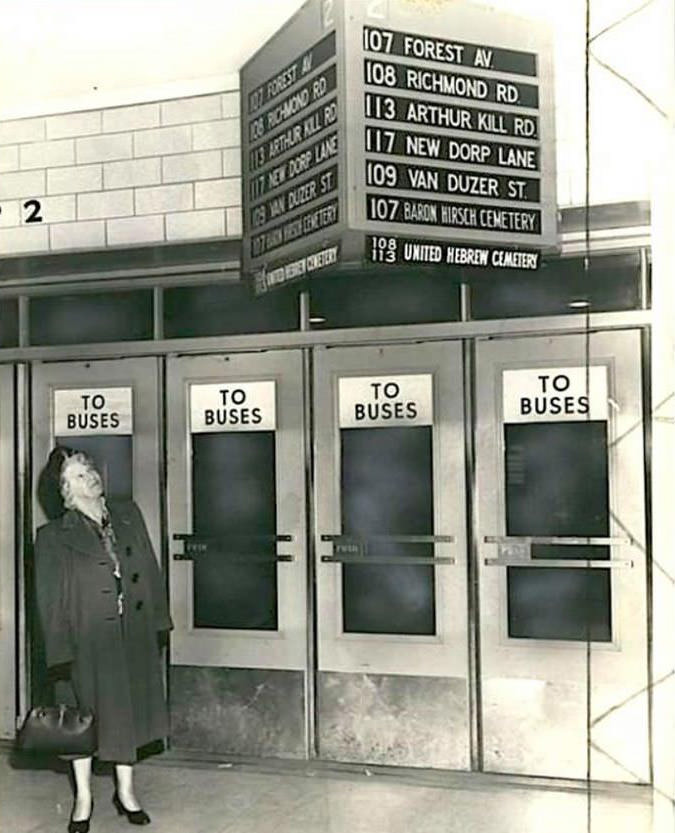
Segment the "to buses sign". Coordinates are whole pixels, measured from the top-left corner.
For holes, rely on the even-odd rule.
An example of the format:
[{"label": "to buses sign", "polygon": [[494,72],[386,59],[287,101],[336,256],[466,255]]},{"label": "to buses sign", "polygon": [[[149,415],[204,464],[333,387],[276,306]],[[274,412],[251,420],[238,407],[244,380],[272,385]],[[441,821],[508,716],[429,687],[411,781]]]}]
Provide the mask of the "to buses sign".
[{"label": "to buses sign", "polygon": [[[475,266],[491,269],[537,269],[539,250],[554,246],[557,237],[551,36],[541,24],[460,2],[416,5],[406,0],[311,0],[241,69],[244,197],[244,272],[255,277],[258,292],[307,276],[311,270],[296,266],[318,252],[337,251],[341,262],[412,263]],[[336,265],[332,259],[319,259],[320,269]]]},{"label": "to buses sign", "polygon": [[246,431],[274,431],[276,426],[275,381],[256,381],[255,382],[194,384],[190,386],[191,433]]},{"label": "to buses sign", "polygon": [[132,388],[128,387],[97,389],[62,389],[54,391],[54,436],[111,435],[129,435],[133,433]]},{"label": "to buses sign", "polygon": [[428,374],[409,374],[409,375],[374,377],[347,377],[339,379],[339,428],[358,428],[433,425],[432,376]]},{"label": "to buses sign", "polygon": [[588,368],[582,367],[542,368],[507,370],[503,372],[503,421],[507,423],[575,421],[588,420],[607,420],[608,414],[607,367],[593,366]]}]

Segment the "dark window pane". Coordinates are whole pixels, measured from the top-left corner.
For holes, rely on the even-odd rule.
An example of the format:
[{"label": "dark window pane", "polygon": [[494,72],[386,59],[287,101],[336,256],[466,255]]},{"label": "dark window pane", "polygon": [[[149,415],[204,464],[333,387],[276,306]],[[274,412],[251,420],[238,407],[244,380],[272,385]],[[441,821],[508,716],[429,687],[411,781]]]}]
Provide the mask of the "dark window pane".
[{"label": "dark window pane", "polygon": [[[262,543],[250,540],[250,536],[276,534],[276,485],[275,436],[273,431],[192,434],[193,464],[193,529],[195,534],[218,537],[219,541],[194,558],[193,567],[194,599],[194,628],[277,630],[277,563],[246,563],[245,555],[276,555],[275,542]],[[244,556],[234,563],[232,555]]]},{"label": "dark window pane", "polygon": [[84,451],[92,457],[103,479],[105,492],[108,497],[131,500],[133,496],[133,458],[132,443],[133,439],[131,435],[85,435],[83,436],[68,436],[55,438],[55,444],[69,447],[80,451]]},{"label": "dark window pane", "polygon": [[164,291],[164,333],[167,338],[193,337],[262,332],[276,332],[298,329],[298,305],[297,290],[290,288],[277,290],[256,298],[250,287],[242,283],[227,285],[213,285],[172,288]]},{"label": "dark window pane", "polygon": [[348,276],[336,275],[313,279],[310,286],[312,316],[326,318],[321,328],[379,326],[412,323],[429,323],[459,320],[459,289],[456,281],[459,277],[459,271],[421,269],[414,272],[395,272],[382,268],[377,275],[366,272]]},{"label": "dark window pane", "polygon": [[607,424],[603,421],[572,421],[513,424],[505,424],[505,443],[507,522],[507,535],[570,536],[607,536],[609,532],[607,451]]},{"label": "dark window pane", "polygon": [[[341,429],[341,484],[343,533],[357,536],[380,535],[432,535],[433,526],[432,427],[427,427]],[[404,634],[435,634],[434,567],[422,565],[363,565],[344,564],[343,569],[343,619],[345,632]],[[368,546],[368,554],[387,556],[433,556],[433,545],[374,542]]]},{"label": "dark window pane", "polygon": [[[505,424],[505,450],[507,534],[516,536],[605,537],[609,536],[609,501],[608,484],[607,423],[601,420],[551,423]],[[522,568],[509,567],[508,571],[509,636],[529,638],[583,640],[588,636],[597,641],[611,640],[611,591],[609,571],[604,569]],[[609,546],[534,545],[531,550],[533,559],[609,559]]]},{"label": "dark window pane", "polygon": [[548,259],[536,274],[516,270],[499,272],[475,270],[466,270],[466,276],[471,284],[471,315],[475,319],[564,314],[579,314],[579,310],[568,307],[571,301],[588,300],[592,311],[616,311],[640,308],[640,257],[637,251],[625,254],[595,257],[591,259],[589,273],[585,274],[582,258]]},{"label": "dark window pane", "polygon": [[13,298],[11,299],[0,299],[0,347],[12,347],[18,345],[18,300]]},{"label": "dark window pane", "polygon": [[585,641],[588,637],[593,641],[611,641],[610,571],[605,569],[561,568],[533,568],[507,567],[509,622],[509,637]]},{"label": "dark window pane", "polygon": [[33,345],[81,344],[86,343],[151,339],[153,335],[153,315],[152,292],[147,290],[132,292],[103,292],[54,297],[37,297],[30,300],[29,314],[30,320],[30,340]]}]

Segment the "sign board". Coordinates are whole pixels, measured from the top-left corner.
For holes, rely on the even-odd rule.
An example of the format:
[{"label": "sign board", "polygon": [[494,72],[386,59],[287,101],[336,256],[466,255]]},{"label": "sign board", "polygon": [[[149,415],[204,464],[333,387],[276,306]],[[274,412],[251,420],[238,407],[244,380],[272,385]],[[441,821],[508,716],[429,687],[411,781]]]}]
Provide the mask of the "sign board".
[{"label": "sign board", "polygon": [[529,271],[536,271],[540,264],[541,252],[534,250],[515,250],[511,248],[457,244],[449,242],[400,237],[392,235],[369,235],[367,239],[367,256],[371,263],[400,264],[440,265],[483,268],[510,269]]},{"label": "sign board", "polygon": [[552,84],[552,44],[546,32],[536,23],[466,3],[414,4],[403,0],[380,3],[380,18],[375,17],[373,3],[349,3],[346,75],[347,94],[354,105],[347,110],[349,150],[354,156],[347,188],[357,196],[348,204],[348,222],[373,234],[396,234],[499,245],[550,246],[556,241],[556,205],[554,185],[554,134]]},{"label": "sign board", "polygon": [[508,423],[556,422],[565,421],[608,420],[608,394],[607,367],[595,366],[588,368],[583,367],[537,368],[507,370],[503,371],[503,422]]},{"label": "sign board", "polygon": [[[394,265],[404,263],[501,269],[537,269],[541,250],[555,246],[557,235],[552,53],[552,37],[542,24],[463,2],[425,4],[402,0],[310,0],[241,70],[244,215],[243,269],[260,293],[341,263]],[[307,268],[307,258],[317,267]]]},{"label": "sign board", "polygon": [[431,374],[406,374],[408,375],[364,377],[344,377],[339,379],[338,389],[339,407],[339,428],[359,428],[433,425],[433,390]]},{"label": "sign board", "polygon": [[263,292],[337,263],[343,225],[344,127],[339,114],[344,111],[342,73],[338,52],[343,56],[343,26],[337,24],[342,5],[310,0],[241,70],[243,206],[243,272],[255,278],[256,292]]},{"label": "sign board", "polygon": [[132,387],[114,387],[97,389],[58,389],[54,391],[54,435],[58,437],[69,436],[100,435],[132,435],[133,428]]},{"label": "sign board", "polygon": [[190,384],[190,429],[192,433],[247,431],[273,431],[276,427],[276,400],[275,381],[265,381],[224,383]]}]

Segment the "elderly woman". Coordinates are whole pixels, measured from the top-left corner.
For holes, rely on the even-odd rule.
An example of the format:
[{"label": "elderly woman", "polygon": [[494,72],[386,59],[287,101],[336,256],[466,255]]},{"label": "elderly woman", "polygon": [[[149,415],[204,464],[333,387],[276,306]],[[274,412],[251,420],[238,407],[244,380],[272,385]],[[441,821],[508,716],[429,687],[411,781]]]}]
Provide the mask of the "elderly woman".
[{"label": "elderly woman", "polygon": [[[150,823],[134,792],[132,767],[139,747],[168,735],[168,722],[158,645],[162,645],[171,626],[162,580],[142,516],[133,502],[105,501],[102,480],[91,459],[83,453],[57,447],[52,453],[48,465],[59,469],[60,488],[66,512],[38,530],[35,551],[38,607],[44,634],[47,665],[67,671],[78,706],[91,709],[97,722],[98,759],[115,762],[116,788],[113,797],[114,807],[134,825]],[[76,797],[68,828],[69,833],[87,833],[93,807],[91,788],[92,757],[83,757],[72,760]]]}]

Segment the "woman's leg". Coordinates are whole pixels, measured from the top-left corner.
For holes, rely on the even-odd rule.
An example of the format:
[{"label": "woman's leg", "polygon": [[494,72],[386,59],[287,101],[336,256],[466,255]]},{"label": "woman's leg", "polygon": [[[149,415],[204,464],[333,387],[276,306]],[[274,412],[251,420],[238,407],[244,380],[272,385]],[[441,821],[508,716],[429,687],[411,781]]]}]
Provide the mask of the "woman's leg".
[{"label": "woman's leg", "polygon": [[75,799],[75,803],[71,817],[73,821],[79,821],[88,819],[91,815],[92,807],[91,778],[92,764],[92,756],[79,758],[71,760],[76,792]]},{"label": "woman's leg", "polygon": [[117,795],[125,808],[131,811],[137,811],[141,809],[140,805],[135,795],[133,781],[133,766],[130,764],[125,764],[117,763],[115,768]]}]

